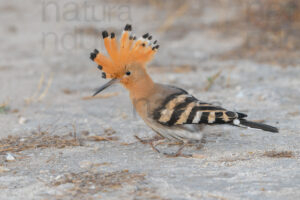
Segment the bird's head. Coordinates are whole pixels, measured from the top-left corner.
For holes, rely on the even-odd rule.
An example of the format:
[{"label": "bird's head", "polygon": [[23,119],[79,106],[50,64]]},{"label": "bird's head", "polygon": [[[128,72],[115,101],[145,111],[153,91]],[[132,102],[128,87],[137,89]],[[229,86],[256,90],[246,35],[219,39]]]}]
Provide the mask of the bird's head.
[{"label": "bird's head", "polygon": [[147,77],[146,64],[152,59],[158,48],[157,41],[151,42],[152,37],[147,33],[138,39],[131,33],[132,27],[128,23],[125,27],[119,42],[117,40],[114,33],[109,36],[107,31],[103,31],[102,34],[104,41],[104,43],[108,56],[106,56],[101,53],[96,49],[91,53],[90,58],[98,64],[98,68],[103,71],[102,77],[111,79],[110,81],[98,89],[94,95],[95,95],[102,91],[106,88],[110,86],[115,83],[119,83],[123,84],[126,88],[130,89],[135,84]]}]

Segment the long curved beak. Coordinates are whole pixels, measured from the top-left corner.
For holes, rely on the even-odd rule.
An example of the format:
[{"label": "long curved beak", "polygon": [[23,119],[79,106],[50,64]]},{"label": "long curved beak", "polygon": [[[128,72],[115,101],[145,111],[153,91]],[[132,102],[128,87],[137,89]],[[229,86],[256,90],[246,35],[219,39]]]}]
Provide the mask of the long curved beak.
[{"label": "long curved beak", "polygon": [[96,90],[96,92],[92,95],[95,96],[99,93],[107,88],[112,85],[119,82],[119,80],[115,78],[116,79],[113,79],[108,82]]}]

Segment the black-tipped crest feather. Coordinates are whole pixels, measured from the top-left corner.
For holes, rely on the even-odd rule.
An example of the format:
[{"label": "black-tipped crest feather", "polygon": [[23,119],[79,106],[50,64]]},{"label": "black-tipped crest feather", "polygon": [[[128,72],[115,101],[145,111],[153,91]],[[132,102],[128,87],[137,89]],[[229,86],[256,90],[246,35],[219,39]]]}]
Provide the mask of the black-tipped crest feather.
[{"label": "black-tipped crest feather", "polygon": [[93,62],[95,58],[96,58],[97,54],[92,52],[91,54],[90,52],[90,58]]},{"label": "black-tipped crest feather", "polygon": [[102,33],[103,39],[107,37],[108,37],[108,32],[107,31],[103,31]]},{"label": "black-tipped crest feather", "polygon": [[123,29],[126,31],[131,31],[132,30],[132,26],[130,24],[126,24],[125,28]]},{"label": "black-tipped crest feather", "polygon": [[147,33],[142,36],[145,40],[149,35],[149,33]]}]

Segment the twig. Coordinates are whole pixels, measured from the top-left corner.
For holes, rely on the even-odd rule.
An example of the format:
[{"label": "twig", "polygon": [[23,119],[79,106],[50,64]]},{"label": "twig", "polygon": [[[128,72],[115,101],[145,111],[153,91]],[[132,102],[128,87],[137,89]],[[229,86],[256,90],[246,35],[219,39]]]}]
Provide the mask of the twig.
[{"label": "twig", "polygon": [[212,86],[215,81],[221,74],[222,70],[219,70],[216,74],[211,77],[208,78],[208,84],[207,85],[204,89],[204,91],[208,91]]}]

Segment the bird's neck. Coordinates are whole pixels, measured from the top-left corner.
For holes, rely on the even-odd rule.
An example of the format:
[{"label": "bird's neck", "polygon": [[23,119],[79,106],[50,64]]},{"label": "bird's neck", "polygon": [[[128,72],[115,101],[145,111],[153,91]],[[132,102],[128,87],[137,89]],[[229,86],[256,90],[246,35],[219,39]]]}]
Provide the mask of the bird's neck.
[{"label": "bird's neck", "polygon": [[147,73],[143,78],[130,85],[130,87],[128,87],[129,93],[130,91],[130,96],[131,100],[134,100],[147,99],[152,93],[153,95],[155,84],[151,78]]}]

